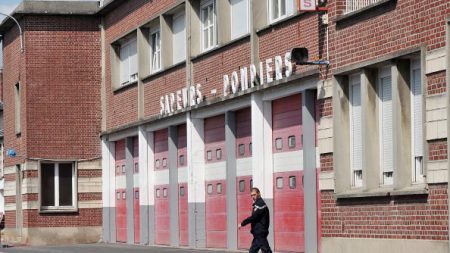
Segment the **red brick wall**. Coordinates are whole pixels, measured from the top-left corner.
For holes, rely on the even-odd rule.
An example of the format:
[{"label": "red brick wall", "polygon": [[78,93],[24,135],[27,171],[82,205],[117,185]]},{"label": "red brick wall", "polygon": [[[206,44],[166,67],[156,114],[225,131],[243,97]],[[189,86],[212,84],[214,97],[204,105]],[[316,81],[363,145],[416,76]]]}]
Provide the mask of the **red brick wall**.
[{"label": "red brick wall", "polygon": [[447,141],[446,139],[442,140],[436,140],[428,141],[429,149],[428,148],[429,156],[429,161],[443,160],[447,159]]},{"label": "red brick wall", "polygon": [[444,71],[440,71],[442,72],[438,72],[427,75],[427,94],[429,95],[433,95],[442,94],[446,92],[446,72]]},{"label": "red brick wall", "polygon": [[327,153],[325,154],[320,154],[320,170],[323,172],[329,171],[333,171],[333,153]]},{"label": "red brick wall", "polygon": [[[131,1],[125,1],[115,9],[105,15],[105,25],[106,69],[106,78],[107,128],[110,129],[135,122],[138,118],[138,105],[137,86],[131,87],[114,93],[112,88],[111,69],[110,45],[122,36],[132,31],[152,18],[156,18],[161,12],[171,6],[175,6],[175,0],[155,0],[151,1],[143,0],[135,0]],[[155,101],[146,101],[146,103],[152,103],[158,108],[157,112],[159,115],[159,98]],[[147,105],[145,110],[149,110],[148,115],[152,113],[154,109]]]},{"label": "red brick wall", "polygon": [[79,209],[79,212],[75,213],[62,213],[40,214],[39,215],[38,210],[24,210],[23,223],[24,221],[24,227],[30,227],[28,228],[37,227],[70,227],[93,226],[102,226],[102,209],[100,208],[98,209]]},{"label": "red brick wall", "polygon": [[[25,31],[25,54],[26,60],[18,61],[19,55],[19,39],[14,28],[6,34],[4,46],[5,138],[5,146],[16,149],[17,158],[6,157],[4,165],[9,166],[22,162],[25,156],[56,159],[77,158],[82,159],[100,156],[100,144],[98,137],[100,126],[100,45],[98,27],[98,19],[93,17],[70,16],[27,16],[21,21]],[[21,136],[15,136],[15,113],[14,86],[20,81],[22,103],[21,118]],[[18,72],[19,66],[22,71]]]},{"label": "red brick wall", "polygon": [[[325,53],[322,47],[319,47],[319,37],[321,36],[319,22],[317,14],[306,13],[261,32],[259,44],[259,55],[261,60],[264,61],[269,58],[273,58],[278,55],[282,56],[284,60],[285,53],[290,52],[295,47],[305,47],[309,49],[309,56],[311,60],[325,59]],[[293,69],[298,72],[315,69],[317,69],[317,66],[296,66],[298,67]]]},{"label": "red brick wall", "polygon": [[[11,166],[23,162],[27,152],[26,148],[27,124],[25,117],[22,117],[21,122],[21,135],[16,136],[15,127],[15,85],[20,82],[21,92],[21,116],[25,115],[26,111],[26,100],[27,82],[25,72],[24,54],[21,54],[20,49],[20,41],[18,29],[12,29],[4,34],[3,45],[3,83],[4,121],[4,135],[5,147],[16,150],[17,154],[20,155],[13,158],[5,156],[5,166]],[[22,19],[20,23],[22,27],[25,25]]]},{"label": "red brick wall", "polygon": [[193,61],[193,79],[196,84],[201,84],[202,86],[201,90],[203,96],[207,99],[211,99],[211,89],[217,89],[217,96],[223,96],[223,76],[228,75],[230,79],[233,71],[237,72],[240,79],[240,67],[247,67],[249,73],[249,68],[251,60],[251,56],[249,39],[244,39],[233,44],[222,48]]},{"label": "red brick wall", "polygon": [[332,68],[341,67],[374,59],[402,50],[421,46],[425,44],[428,50],[439,48],[445,46],[445,33],[446,21],[450,14],[450,1],[406,0],[391,1],[390,6],[394,6],[395,10],[389,9],[391,7],[385,7],[377,9],[379,11],[370,11],[366,14],[358,15],[336,25],[336,13],[342,13],[342,6],[346,2],[342,0],[331,0],[327,3],[330,8],[330,52],[331,50],[330,59]]},{"label": "red brick wall", "polygon": [[330,97],[328,98],[320,99],[318,100],[319,104],[319,117],[321,118],[327,116],[332,116],[332,97]]},{"label": "red brick wall", "polygon": [[381,198],[361,198],[349,199],[337,202],[332,191],[321,191],[321,221],[322,237],[374,238],[393,239],[448,240],[448,225],[447,184],[439,184],[437,185],[429,185],[429,195],[389,197]]},{"label": "red brick wall", "polygon": [[144,110],[146,118],[147,117],[161,114],[160,113],[160,98],[173,92],[176,96],[176,91],[186,87],[186,70],[184,66],[181,66],[170,70],[159,76],[151,80],[144,84]]}]

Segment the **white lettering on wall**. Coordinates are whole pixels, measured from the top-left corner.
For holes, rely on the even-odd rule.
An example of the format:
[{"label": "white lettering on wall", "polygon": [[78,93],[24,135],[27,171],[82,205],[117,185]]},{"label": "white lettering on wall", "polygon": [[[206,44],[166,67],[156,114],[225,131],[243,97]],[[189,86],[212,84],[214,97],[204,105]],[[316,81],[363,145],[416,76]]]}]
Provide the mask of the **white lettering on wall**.
[{"label": "white lettering on wall", "polygon": [[202,94],[200,90],[202,85],[198,84],[197,85],[189,87],[189,95],[188,92],[188,88],[185,88],[178,90],[174,93],[167,94],[163,96],[161,96],[160,101],[160,114],[165,115],[173,113],[177,110],[181,110],[189,106],[197,105],[203,101]]}]

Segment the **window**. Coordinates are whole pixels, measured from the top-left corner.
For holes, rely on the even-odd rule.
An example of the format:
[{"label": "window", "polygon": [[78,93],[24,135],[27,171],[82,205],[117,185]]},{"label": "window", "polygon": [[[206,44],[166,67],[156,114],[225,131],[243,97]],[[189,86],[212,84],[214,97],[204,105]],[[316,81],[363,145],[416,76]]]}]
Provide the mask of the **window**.
[{"label": "window", "polygon": [[289,148],[295,148],[296,146],[296,140],[295,136],[289,136],[288,139],[288,144]]},{"label": "window", "polygon": [[216,152],[216,158],[217,160],[221,160],[222,158],[222,150],[221,149],[217,149]]},{"label": "window", "polygon": [[124,165],[122,165],[122,173],[125,174],[126,172],[126,166]]},{"label": "window", "polygon": [[250,192],[252,190],[253,186],[253,181],[251,178],[250,183]]},{"label": "window", "polygon": [[160,166],[160,161],[158,158],[155,162],[155,167],[157,170]]},{"label": "window", "polygon": [[122,199],[125,200],[126,198],[126,192],[124,192],[126,191],[122,192]]},{"label": "window", "polygon": [[230,0],[231,10],[231,38],[234,39],[238,38],[248,33],[249,31],[249,0]]},{"label": "window", "polygon": [[276,180],[276,186],[278,189],[282,189],[283,187],[283,178],[281,177],[277,177]]},{"label": "window", "polygon": [[181,186],[183,187],[180,187],[180,191],[179,192],[180,196],[185,196],[185,187]]},{"label": "window", "polygon": [[212,48],[216,45],[216,21],[215,4],[215,0],[202,0],[200,9],[201,13],[201,28],[202,44],[203,52]]},{"label": "window", "polygon": [[168,189],[167,188],[163,188],[163,196],[165,199],[168,195]]},{"label": "window", "polygon": [[69,162],[70,163],[41,163],[41,207],[51,209],[58,208],[75,208],[76,197],[75,188],[75,171],[74,164]]},{"label": "window", "polygon": [[184,155],[180,155],[179,158],[179,165],[181,166],[185,164],[185,162]]},{"label": "window", "polygon": [[153,31],[150,36],[151,36],[151,72],[153,73],[158,71],[161,70],[161,42],[160,33],[159,29],[154,31]]},{"label": "window", "polygon": [[290,176],[289,179],[289,188],[291,189],[295,189],[296,187],[296,176]]},{"label": "window", "polygon": [[368,6],[376,3],[382,1],[380,0],[363,0],[365,1],[357,0],[346,0],[346,13],[348,13],[364,8]]},{"label": "window", "polygon": [[135,191],[135,199],[139,199],[139,191]]},{"label": "window", "polygon": [[249,143],[249,152],[251,156],[252,154],[252,143]]},{"label": "window", "polygon": [[216,191],[218,194],[222,193],[222,184],[221,183],[217,183],[216,187]]},{"label": "window", "polygon": [[138,76],[137,57],[137,41],[136,37],[128,40],[120,45],[120,83],[122,86],[137,81]]},{"label": "window", "polygon": [[240,180],[239,183],[239,192],[244,192],[245,190],[245,180]]},{"label": "window", "polygon": [[212,160],[212,152],[213,151],[209,150],[207,152],[207,160],[210,161]]},{"label": "window", "polygon": [[172,30],[173,36],[172,40],[173,46],[172,45],[173,51],[173,63],[175,64],[184,61],[186,58],[186,30],[185,13],[183,12],[179,12],[181,13],[178,13],[173,16],[172,25]]},{"label": "window", "polygon": [[156,197],[159,198],[160,196],[160,189],[156,189]]},{"label": "window", "polygon": [[139,166],[137,162],[134,164],[134,169],[135,173],[138,173],[139,171]]},{"label": "window", "polygon": [[18,82],[15,86],[15,132],[16,134],[20,134],[21,130],[21,92],[20,85]]},{"label": "window", "polygon": [[270,23],[272,23],[280,20],[287,17],[288,16],[293,14],[294,8],[294,4],[293,0],[269,0],[269,9]]},{"label": "window", "polygon": [[418,183],[423,182],[424,177],[423,168],[423,124],[422,109],[423,105],[422,90],[422,80],[421,73],[420,60],[413,60],[411,63],[411,109],[412,115],[411,119],[412,123],[412,155],[413,162],[412,160],[413,169],[412,167],[413,182]]},{"label": "window", "polygon": [[163,158],[162,162],[162,166],[165,167],[167,167],[167,159],[165,158]]},{"label": "window", "polygon": [[275,144],[276,150],[282,150],[283,146],[283,142],[282,138],[278,138],[275,140]]},{"label": "window", "polygon": [[116,174],[120,174],[121,170],[120,171],[120,166],[116,166]]},{"label": "window", "polygon": [[245,154],[245,145],[243,144],[239,144],[238,148],[239,156],[244,156]]},{"label": "window", "polygon": [[121,196],[121,193],[119,192],[117,192],[116,195],[117,200],[120,200]]},{"label": "window", "polygon": [[363,182],[362,181],[362,121],[361,100],[361,88],[360,75],[358,74],[356,75],[350,76],[350,90],[349,88],[350,96],[350,142],[351,148],[350,153],[351,159],[352,181],[352,186],[357,187],[361,187]]},{"label": "window", "polygon": [[208,194],[212,194],[213,189],[213,185],[212,184],[208,184],[207,187],[207,192]]},{"label": "window", "polygon": [[379,116],[380,128],[380,136],[381,148],[380,155],[381,159],[382,181],[383,185],[393,185],[393,175],[394,171],[393,164],[393,131],[392,108],[392,80],[390,70],[390,68],[386,68],[381,70],[378,82],[378,90],[380,98],[380,112]]}]

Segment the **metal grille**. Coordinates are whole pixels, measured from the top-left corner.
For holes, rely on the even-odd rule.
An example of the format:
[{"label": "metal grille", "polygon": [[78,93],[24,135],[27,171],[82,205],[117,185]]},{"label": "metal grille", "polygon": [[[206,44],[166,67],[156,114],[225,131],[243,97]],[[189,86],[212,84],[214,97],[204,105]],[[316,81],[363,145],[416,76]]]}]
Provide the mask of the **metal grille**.
[{"label": "metal grille", "polygon": [[348,13],[356,11],[365,7],[376,3],[381,1],[383,0],[346,0],[346,13]]}]

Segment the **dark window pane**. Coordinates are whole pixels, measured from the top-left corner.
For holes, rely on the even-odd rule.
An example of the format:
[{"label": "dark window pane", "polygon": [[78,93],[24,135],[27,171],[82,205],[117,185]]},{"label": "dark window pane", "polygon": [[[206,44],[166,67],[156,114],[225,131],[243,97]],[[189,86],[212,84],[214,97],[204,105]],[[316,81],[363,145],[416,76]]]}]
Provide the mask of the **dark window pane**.
[{"label": "dark window pane", "polygon": [[296,141],[295,136],[289,136],[288,139],[288,144],[289,148],[295,148],[296,144]]},{"label": "dark window pane", "polygon": [[239,183],[239,192],[244,192],[245,190],[245,180],[240,180]]},{"label": "dark window pane", "polygon": [[221,160],[222,156],[222,152],[221,149],[217,149],[216,152],[216,158],[217,160]]},{"label": "dark window pane", "polygon": [[62,164],[59,164],[59,205],[62,206],[73,206],[73,187],[72,172],[73,168],[72,167],[72,163],[66,163]]},{"label": "dark window pane", "polygon": [[244,156],[245,154],[245,145],[243,144],[239,144],[239,149],[238,147],[239,153],[240,156]]},{"label": "dark window pane", "polygon": [[296,187],[296,177],[294,176],[290,176],[289,179],[289,186],[291,189],[295,189]]},{"label": "dark window pane", "polygon": [[41,191],[42,197],[41,195],[42,206],[54,206],[55,204],[55,194],[54,189],[55,191],[54,172],[54,164],[41,164]]},{"label": "dark window pane", "polygon": [[217,193],[220,193],[218,194],[222,193],[222,185],[223,184],[219,183],[216,185],[216,189]]}]

